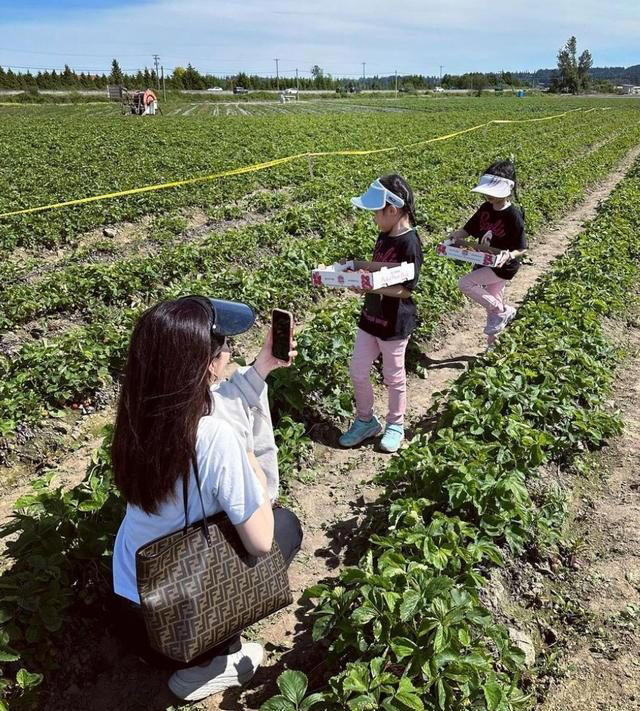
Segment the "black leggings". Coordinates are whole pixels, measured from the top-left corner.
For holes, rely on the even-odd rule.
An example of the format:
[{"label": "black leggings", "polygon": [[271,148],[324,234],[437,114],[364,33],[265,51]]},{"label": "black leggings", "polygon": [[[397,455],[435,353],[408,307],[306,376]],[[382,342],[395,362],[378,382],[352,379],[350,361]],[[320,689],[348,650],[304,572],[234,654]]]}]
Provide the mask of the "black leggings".
[{"label": "black leggings", "polygon": [[[204,654],[188,663],[177,662],[152,649],[149,643],[140,605],[118,595],[114,595],[116,630],[119,636],[134,654],[142,658],[148,663],[158,668],[174,670],[201,664],[217,656],[222,656],[239,651],[241,643],[239,634],[209,650]],[[303,534],[300,522],[296,515],[287,508],[277,507],[273,509],[274,519],[274,538],[278,543],[288,568],[301,546]]]}]

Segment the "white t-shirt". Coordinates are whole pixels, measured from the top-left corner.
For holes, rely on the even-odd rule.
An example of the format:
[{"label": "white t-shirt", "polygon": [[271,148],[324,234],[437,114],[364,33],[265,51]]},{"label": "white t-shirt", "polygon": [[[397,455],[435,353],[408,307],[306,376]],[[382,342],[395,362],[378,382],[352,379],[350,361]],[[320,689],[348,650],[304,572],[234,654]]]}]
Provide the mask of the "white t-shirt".
[{"label": "white t-shirt", "polygon": [[[264,497],[263,489],[233,428],[225,421],[213,415],[200,418],[196,442],[196,456],[205,512],[208,517],[223,510],[234,525],[244,522],[262,505]],[[115,593],[138,603],[135,553],[141,546],[155,539],[184,527],[184,508],[182,490],[182,478],[177,481],[175,495],[160,505],[157,513],[149,515],[137,506],[128,505],[115,542],[113,560],[113,580]],[[188,515],[190,524],[202,519],[202,510],[194,474],[191,470],[188,492]]]}]

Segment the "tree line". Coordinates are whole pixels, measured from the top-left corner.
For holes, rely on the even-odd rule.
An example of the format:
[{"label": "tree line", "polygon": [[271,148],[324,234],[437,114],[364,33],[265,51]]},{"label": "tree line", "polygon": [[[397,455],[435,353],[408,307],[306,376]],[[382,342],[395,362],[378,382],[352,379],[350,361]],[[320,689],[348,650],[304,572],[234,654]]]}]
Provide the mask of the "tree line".
[{"label": "tree line", "polygon": [[[270,90],[298,87],[303,90],[393,90],[397,87],[406,92],[433,89],[439,85],[444,89],[462,89],[481,92],[485,89],[497,89],[535,86],[539,83],[546,85],[554,93],[580,93],[586,91],[613,91],[612,81],[640,82],[640,65],[628,68],[594,68],[591,53],[585,49],[578,57],[576,37],[571,37],[557,54],[557,69],[534,72],[471,72],[458,75],[446,74],[440,78],[421,74],[378,76],[355,78],[334,77],[316,65],[299,77],[266,77],[242,72],[229,76],[217,76],[200,72],[190,64],[185,67],[175,67],[164,79],[166,88],[172,90],[203,90],[215,87],[231,90],[237,85],[252,90]],[[31,91],[46,90],[73,90],[105,89],[110,84],[120,84],[131,89],[153,88],[159,85],[159,78],[154,70],[146,68],[135,73],[124,73],[117,60],[113,59],[110,73],[99,74],[77,73],[66,64],[63,71],[16,72],[0,67],[0,89]]]}]

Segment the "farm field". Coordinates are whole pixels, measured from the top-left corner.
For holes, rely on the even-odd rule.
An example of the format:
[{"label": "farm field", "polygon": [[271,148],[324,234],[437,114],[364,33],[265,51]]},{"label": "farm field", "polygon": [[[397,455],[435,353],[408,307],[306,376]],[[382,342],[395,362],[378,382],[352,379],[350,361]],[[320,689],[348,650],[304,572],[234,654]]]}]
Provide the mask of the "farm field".
[{"label": "farm field", "polygon": [[[434,255],[433,245],[472,211],[471,184],[484,167],[501,156],[515,155],[535,262],[537,240],[624,162],[631,167],[640,141],[640,108],[637,101],[576,99],[359,99],[286,104],[233,115],[212,112],[223,105],[185,103],[152,120],[124,119],[111,106],[1,107],[0,213],[215,173],[299,153],[391,149],[381,153],[306,157],[271,168],[178,187],[0,219],[0,478],[9,511],[18,493],[20,514],[4,526],[7,545],[0,597],[6,700],[13,707],[71,708],[70,703],[85,703],[104,644],[97,645],[87,669],[58,669],[54,648],[73,649],[81,636],[93,635],[104,611],[112,541],[123,509],[112,487],[101,425],[109,421],[132,322],[149,303],[196,291],[254,304],[264,325],[273,306],[292,309],[301,325],[296,365],[270,382],[285,495],[295,509],[298,489],[332,467],[355,465],[335,449],[335,431],[352,414],[347,369],[359,299],[310,289],[309,272],[317,263],[370,254],[376,236],[368,216],[354,214],[348,200],[379,174],[399,171],[415,187],[426,258],[417,299],[422,322],[409,363],[414,384],[432,376],[429,355],[449,315],[463,304],[455,284],[463,269]],[[606,405],[619,354],[601,330],[600,318],[622,315],[637,284],[638,164],[572,245],[555,240],[555,257],[570,249],[533,289],[520,316],[495,352],[472,363],[434,411],[430,396],[414,414],[416,440],[389,463],[378,482],[380,497],[366,531],[379,534],[359,569],[342,571],[341,586],[313,587],[307,596],[316,601],[314,639],[330,639],[339,661],[311,679],[328,693],[324,708],[525,708],[532,683],[521,653],[481,599],[489,568],[535,549],[542,559],[567,555],[561,535],[562,506],[551,491],[537,491],[538,469],[556,461],[569,467],[580,451],[598,446],[620,433],[621,421]],[[236,356],[249,359],[255,351],[256,336],[234,343]],[[603,274],[596,260],[608,258],[612,277]],[[465,129],[475,129],[444,141],[426,142]],[[113,696],[108,707],[126,708]]]}]

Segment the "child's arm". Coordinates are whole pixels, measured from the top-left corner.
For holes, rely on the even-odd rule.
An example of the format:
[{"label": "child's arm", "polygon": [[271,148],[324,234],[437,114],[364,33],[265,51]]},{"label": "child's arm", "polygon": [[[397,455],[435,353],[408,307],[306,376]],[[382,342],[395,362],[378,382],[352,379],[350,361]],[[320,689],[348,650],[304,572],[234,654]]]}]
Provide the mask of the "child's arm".
[{"label": "child's arm", "polygon": [[[491,254],[499,254],[505,250],[503,250],[485,245],[480,244],[477,249],[480,251]],[[528,251],[525,249],[520,250],[513,250],[509,251],[510,257],[512,259],[516,259],[524,255]]]},{"label": "child's arm", "polygon": [[394,298],[405,299],[411,297],[411,292],[401,284],[393,285],[394,286],[385,287],[375,290],[368,291],[367,293],[379,294],[385,296]]},{"label": "child's arm", "polygon": [[460,228],[448,234],[448,239],[450,239],[453,243],[456,246],[462,243],[466,238],[470,236],[468,232],[464,228]]}]

